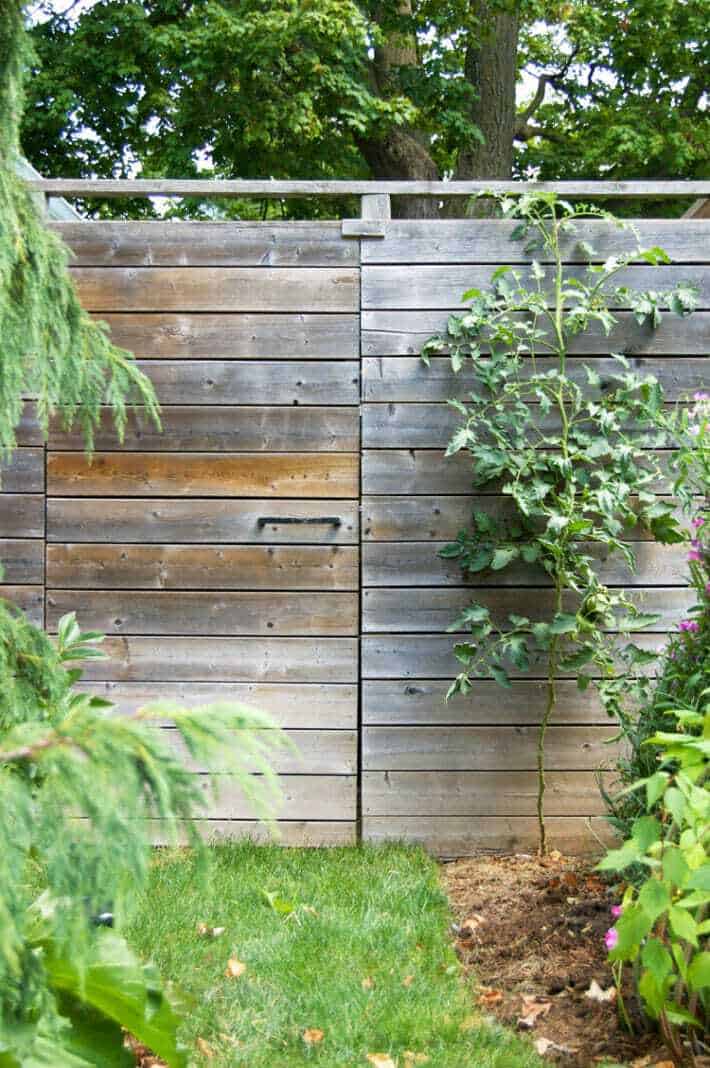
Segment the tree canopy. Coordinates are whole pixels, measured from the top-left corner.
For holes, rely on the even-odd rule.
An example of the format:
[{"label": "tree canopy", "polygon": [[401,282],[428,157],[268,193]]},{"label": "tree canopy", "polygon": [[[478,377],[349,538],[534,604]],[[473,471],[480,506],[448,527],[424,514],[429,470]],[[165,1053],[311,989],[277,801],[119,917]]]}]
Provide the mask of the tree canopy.
[{"label": "tree canopy", "polygon": [[400,0],[395,4],[350,0],[106,0],[80,5],[44,0],[32,30],[36,54],[22,141],[28,157],[46,176],[166,176],[275,177],[478,178],[538,175],[542,178],[702,177],[710,173],[710,124],[706,88],[710,83],[709,0]]}]

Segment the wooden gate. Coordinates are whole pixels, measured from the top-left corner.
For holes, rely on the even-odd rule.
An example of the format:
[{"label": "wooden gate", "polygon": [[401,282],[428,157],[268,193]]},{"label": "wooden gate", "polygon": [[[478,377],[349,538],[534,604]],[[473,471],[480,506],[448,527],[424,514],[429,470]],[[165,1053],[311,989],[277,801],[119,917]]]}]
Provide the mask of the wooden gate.
[{"label": "wooden gate", "polygon": [[[505,222],[364,222],[361,226],[345,223],[63,223],[56,226],[75,252],[74,273],[84,305],[110,325],[115,340],[135,352],[163,404],[163,433],[144,423],[132,426],[121,449],[108,422],[98,435],[94,463],[86,464],[79,436],[55,433],[44,449],[28,413],[17,454],[3,476],[0,521],[6,592],[51,630],[63,612],[76,610],[83,625],[106,631],[111,659],[90,669],[90,686],[127,709],[158,695],[191,704],[232,697],[268,711],[289,731],[301,755],[282,758],[282,833],[286,843],[339,843],[404,836],[445,855],[485,848],[527,849],[534,845],[535,736],[543,685],[535,676],[517,679],[509,692],[483,681],[472,697],[444,704],[443,696],[456,667],[446,626],[473,592],[435,551],[465,524],[473,502],[465,456],[445,461],[442,451],[456,419],[444,402],[463,388],[442,356],[427,371],[418,355],[427,336],[441,329],[465,289],[486,283],[496,264],[522,259]],[[709,348],[710,273],[706,265],[710,220],[642,223],[643,243],[663,245],[679,265],[652,274],[655,286],[685,278],[701,282],[702,310],[687,320],[668,320],[655,335],[640,329],[622,309],[615,344],[662,379],[672,399],[708,381],[702,358]],[[605,743],[613,731],[593,697],[561,679],[564,710],[548,734],[550,841],[562,849],[595,848],[585,821],[601,812],[594,771],[611,757]],[[657,647],[687,606],[683,552],[640,541],[637,574],[607,569],[610,582],[633,586],[662,621],[643,641]],[[538,576],[514,571],[482,579],[477,595],[505,612],[547,596]],[[225,778],[219,802],[210,804],[208,828],[229,833],[261,833],[246,803]],[[582,339],[579,354],[605,373],[607,340]],[[595,234],[600,254],[613,253],[624,236]],[[494,494],[478,496],[477,505],[498,512],[505,503]],[[639,267],[631,284],[644,284],[651,268]]]}]

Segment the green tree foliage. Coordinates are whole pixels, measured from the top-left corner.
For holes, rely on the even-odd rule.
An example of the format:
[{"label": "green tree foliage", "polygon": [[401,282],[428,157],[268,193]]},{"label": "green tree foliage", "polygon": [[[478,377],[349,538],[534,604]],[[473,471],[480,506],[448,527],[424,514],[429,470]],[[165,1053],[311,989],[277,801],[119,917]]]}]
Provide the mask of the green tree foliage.
[{"label": "green tree foliage", "polygon": [[[539,173],[541,177],[696,177],[708,175],[710,131],[706,92],[710,77],[708,33],[709,0],[565,0],[400,0],[396,5],[365,0],[101,0],[63,16],[64,4],[47,0],[32,33],[37,53],[23,133],[25,152],[42,173],[54,176],[127,176],[139,167],[146,176],[190,177],[203,165],[220,177],[277,177],[480,178]],[[438,209],[430,201],[408,205],[417,214]]]},{"label": "green tree foliage", "polygon": [[[697,304],[696,290],[686,284],[669,293],[629,291],[617,278],[631,262],[668,263],[664,250],[635,248],[604,260],[580,231],[580,223],[592,217],[613,224],[613,217],[599,209],[572,205],[551,195],[539,194],[501,200],[504,216],[519,220],[512,234],[533,258],[528,271],[503,266],[494,272],[490,291],[470,290],[461,298],[471,304],[467,313],[450,317],[446,334],[429,340],[421,356],[448,350],[453,370],[458,373],[470,361],[475,384],[465,397],[450,402],[462,419],[447,449],[447,456],[465,450],[470,456],[475,487],[499,483],[511,506],[509,521],[474,511],[472,525],[441,553],[459,560],[467,577],[522,565],[537,567],[552,587],[553,611],[534,619],[512,613],[504,623],[483,604],[473,603],[449,629],[468,631],[469,638],[454,648],[462,669],[448,693],[469,693],[478,677],[492,677],[505,687],[510,672],[525,672],[541,662],[547,679],[547,701],[538,736],[538,815],[541,853],[546,847],[543,803],[545,787],[544,745],[547,727],[557,707],[556,680],[561,671],[574,674],[581,690],[595,678],[616,677],[616,631],[629,634],[655,622],[622,590],[608,587],[599,576],[599,558],[618,555],[631,570],[636,564],[628,532],[640,522],[661,543],[683,541],[671,508],[653,490],[662,474],[643,431],[657,421],[663,397],[656,378],[632,372],[623,354],[612,352],[620,371],[603,382],[593,366],[573,367],[567,360],[574,338],[593,329],[608,336],[617,320],[610,308],[631,307],[639,323],[655,327],[661,320],[660,304],[683,317]],[[586,269],[564,267],[565,247],[574,244],[589,262]],[[627,652],[634,667],[647,655],[631,643]]]}]

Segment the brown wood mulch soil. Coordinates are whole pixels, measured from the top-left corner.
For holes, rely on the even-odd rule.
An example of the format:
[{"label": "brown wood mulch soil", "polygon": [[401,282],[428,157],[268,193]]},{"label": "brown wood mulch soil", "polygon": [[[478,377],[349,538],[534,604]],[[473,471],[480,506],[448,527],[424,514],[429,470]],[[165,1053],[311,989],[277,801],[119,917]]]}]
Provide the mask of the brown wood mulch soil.
[{"label": "brown wood mulch soil", "polygon": [[587,1068],[598,1065],[630,1065],[634,1068],[674,1068],[656,1034],[645,1032],[629,990],[624,990],[626,1006],[639,1032],[631,1037],[620,1022],[614,983],[604,944],[604,934],[614,923],[610,910],[619,898],[593,871],[591,863],[553,853],[542,859],[528,855],[471,857],[443,864],[443,881],[455,914],[453,934],[456,953],[474,982],[473,1014],[481,1013],[528,1034],[538,1052],[551,1063],[568,1068]]}]

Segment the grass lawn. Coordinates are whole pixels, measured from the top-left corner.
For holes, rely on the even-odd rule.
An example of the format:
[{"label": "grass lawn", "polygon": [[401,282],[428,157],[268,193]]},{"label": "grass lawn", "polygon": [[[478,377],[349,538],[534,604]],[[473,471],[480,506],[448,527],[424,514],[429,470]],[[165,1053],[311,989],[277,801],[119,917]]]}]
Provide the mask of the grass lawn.
[{"label": "grass lawn", "polygon": [[[398,1068],[427,1064],[431,1068],[532,1068],[541,1064],[530,1045],[517,1036],[472,1015],[472,1003],[447,937],[450,915],[435,863],[420,850],[401,847],[297,850],[247,843],[214,847],[212,869],[202,878],[188,852],[165,852],[157,858],[152,881],[128,936],[137,949],[157,963],[164,977],[175,981],[194,1000],[182,1039],[196,1053],[196,1063],[254,1068],[310,1065],[391,1068],[387,1060],[368,1059],[368,1054],[387,1055]],[[231,957],[247,966],[240,976],[227,977],[224,972]],[[218,937],[199,936],[198,924],[226,928]]]}]

